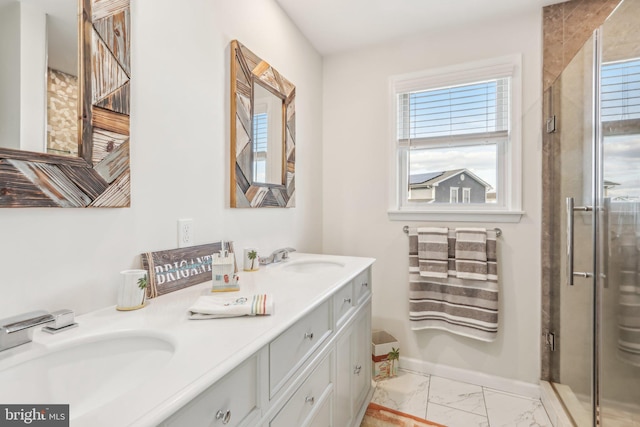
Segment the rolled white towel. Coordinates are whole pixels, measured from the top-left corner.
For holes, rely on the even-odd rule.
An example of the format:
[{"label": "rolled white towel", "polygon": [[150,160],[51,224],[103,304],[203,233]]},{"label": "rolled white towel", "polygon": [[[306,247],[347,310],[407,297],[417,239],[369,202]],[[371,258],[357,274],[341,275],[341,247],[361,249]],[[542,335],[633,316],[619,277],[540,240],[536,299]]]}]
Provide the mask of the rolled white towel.
[{"label": "rolled white towel", "polygon": [[257,295],[228,297],[218,296],[201,296],[189,310],[190,319],[198,320],[203,319],[221,318],[245,316],[265,315],[269,315],[273,313],[273,299],[271,295],[263,294],[255,294]]}]

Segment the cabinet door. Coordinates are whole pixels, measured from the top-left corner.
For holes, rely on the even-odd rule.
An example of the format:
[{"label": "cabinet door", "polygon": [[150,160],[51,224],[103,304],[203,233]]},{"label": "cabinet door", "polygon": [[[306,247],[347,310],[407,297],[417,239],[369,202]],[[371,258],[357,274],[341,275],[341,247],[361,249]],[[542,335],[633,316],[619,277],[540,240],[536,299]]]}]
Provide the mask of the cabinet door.
[{"label": "cabinet door", "polygon": [[360,410],[371,386],[371,343],[370,310],[366,307],[361,312],[353,325],[352,339],[353,351],[352,377],[353,381],[352,390],[352,396],[353,400],[352,404],[354,415]]},{"label": "cabinet door", "polygon": [[353,412],[352,403],[351,385],[352,367],[352,334],[353,328],[352,325],[343,331],[336,344],[336,373],[334,394],[335,402],[335,407],[334,426],[350,426],[352,423],[352,416]]}]

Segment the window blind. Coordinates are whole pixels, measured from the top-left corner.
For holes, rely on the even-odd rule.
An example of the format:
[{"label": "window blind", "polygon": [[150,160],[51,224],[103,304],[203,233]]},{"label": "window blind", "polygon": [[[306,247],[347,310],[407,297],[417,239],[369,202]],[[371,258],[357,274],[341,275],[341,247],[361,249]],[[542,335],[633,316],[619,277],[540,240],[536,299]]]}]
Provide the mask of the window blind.
[{"label": "window blind", "polygon": [[257,182],[265,182],[266,178],[265,171],[267,155],[268,131],[268,113],[255,113],[253,119],[253,136],[254,140],[253,159],[254,163],[253,172],[253,180]]},{"label": "window blind", "polygon": [[613,63],[603,64],[601,72],[601,117],[602,121],[613,121],[635,119],[640,119],[640,58],[628,61]]},{"label": "window blind", "polygon": [[488,136],[493,137],[507,136],[509,127],[509,95],[510,77],[436,89],[398,93],[398,141],[403,142],[415,142],[446,138],[451,139]]}]

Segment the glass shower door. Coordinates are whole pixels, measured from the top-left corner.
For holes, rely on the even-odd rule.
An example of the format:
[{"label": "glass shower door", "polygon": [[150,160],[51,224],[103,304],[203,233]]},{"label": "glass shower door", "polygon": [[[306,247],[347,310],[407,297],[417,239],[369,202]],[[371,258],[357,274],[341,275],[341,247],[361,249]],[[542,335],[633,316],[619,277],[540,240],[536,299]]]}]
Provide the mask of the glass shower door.
[{"label": "glass shower door", "polygon": [[551,98],[552,111],[556,118],[552,147],[554,159],[553,178],[554,216],[553,251],[556,255],[553,268],[557,283],[554,312],[556,350],[554,356],[553,385],[579,427],[596,426],[593,411],[595,395],[595,332],[594,328],[595,308],[594,254],[595,250],[594,179],[593,170],[595,155],[595,136],[594,71],[597,48],[593,36],[575,56],[552,87]]},{"label": "glass shower door", "polygon": [[607,20],[601,29],[602,41],[600,68],[600,117],[601,123],[599,155],[600,176],[598,182],[598,201],[600,216],[597,264],[601,266],[599,311],[600,382],[599,395],[601,425],[619,427],[640,426],[640,31],[637,24],[640,20],[640,0],[625,0]]}]

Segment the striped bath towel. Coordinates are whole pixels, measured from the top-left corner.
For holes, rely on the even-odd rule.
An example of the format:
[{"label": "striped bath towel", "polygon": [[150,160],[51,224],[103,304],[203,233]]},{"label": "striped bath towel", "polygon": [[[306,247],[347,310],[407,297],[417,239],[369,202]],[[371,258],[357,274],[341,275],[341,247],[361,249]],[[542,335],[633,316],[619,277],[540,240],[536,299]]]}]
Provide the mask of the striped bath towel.
[{"label": "striped bath towel", "polygon": [[[496,247],[496,235],[494,230],[484,230],[485,263],[487,273],[483,275],[483,280],[460,278],[456,269],[457,259],[455,255],[457,231],[448,230],[448,245],[449,269],[447,277],[424,277],[418,269],[420,252],[418,248],[419,233],[417,229],[409,229],[410,258],[409,277],[410,318],[413,330],[428,329],[441,329],[460,335],[484,341],[492,341],[496,338],[498,329],[498,293]],[[462,249],[466,248],[463,244]]]},{"label": "striped bath towel", "polygon": [[621,359],[630,364],[640,367],[640,215],[636,210],[636,204],[623,207],[618,207],[619,211],[610,214],[610,218],[616,218],[618,223],[615,232],[616,238],[612,239],[612,256],[611,262],[614,267],[611,277],[618,286],[618,354]]}]

